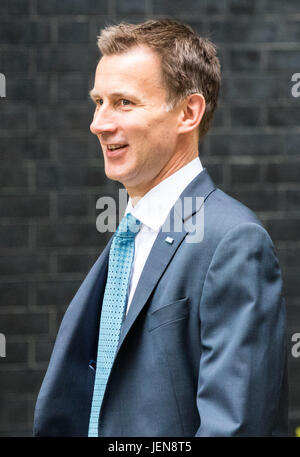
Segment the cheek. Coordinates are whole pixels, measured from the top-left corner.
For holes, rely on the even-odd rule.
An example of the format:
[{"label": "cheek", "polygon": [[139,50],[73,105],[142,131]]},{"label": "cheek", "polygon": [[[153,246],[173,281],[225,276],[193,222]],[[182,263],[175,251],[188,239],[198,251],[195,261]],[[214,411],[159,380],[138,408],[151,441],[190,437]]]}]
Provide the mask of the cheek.
[{"label": "cheek", "polygon": [[166,119],[166,115],[165,114],[152,117],[135,114],[134,116],[126,118],[126,123],[124,122],[122,126],[127,137],[129,143],[131,142],[138,155],[137,160],[146,153],[146,150],[153,150],[154,155],[159,146],[168,143],[173,137],[174,122],[171,122],[169,118]]}]

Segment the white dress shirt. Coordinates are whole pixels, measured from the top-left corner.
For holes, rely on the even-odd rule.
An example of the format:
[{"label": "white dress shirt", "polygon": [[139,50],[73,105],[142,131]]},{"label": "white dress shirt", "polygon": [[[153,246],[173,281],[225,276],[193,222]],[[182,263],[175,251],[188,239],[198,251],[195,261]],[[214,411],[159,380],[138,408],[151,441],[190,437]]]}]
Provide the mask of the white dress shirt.
[{"label": "white dress shirt", "polygon": [[125,216],[129,211],[132,215],[141,221],[141,228],[135,238],[135,249],[128,292],[127,313],[133,296],[141,274],[149,254],[159,231],[166,219],[170,211],[182,192],[188,185],[203,169],[200,159],[197,157],[179,170],[168,177],[144,195],[133,208],[131,198],[130,198],[125,212]]}]

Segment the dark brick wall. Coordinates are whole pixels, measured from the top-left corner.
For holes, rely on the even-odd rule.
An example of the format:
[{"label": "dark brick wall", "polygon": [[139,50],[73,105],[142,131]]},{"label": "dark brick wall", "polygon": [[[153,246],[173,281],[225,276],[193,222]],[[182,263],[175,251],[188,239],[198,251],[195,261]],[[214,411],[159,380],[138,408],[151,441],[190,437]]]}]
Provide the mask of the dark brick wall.
[{"label": "dark brick wall", "polygon": [[300,424],[300,358],[291,357],[291,335],[300,331],[300,260],[300,160],[299,151],[300,129],[300,98],[291,97],[291,75],[300,71],[300,5],[298,0],[184,0],[51,0],[0,0],[0,72],[6,75],[6,98],[0,99],[0,332],[6,335],[6,358],[0,358],[0,436],[31,436],[33,411],[37,394],[48,363],[56,333],[64,311],[88,270],[105,245],[107,237],[97,232],[95,225],[97,213],[94,202],[102,195],[117,195],[118,185],[106,180],[97,140],[88,132],[93,109],[87,95],[93,84],[93,76],[98,56],[95,37],[102,26],[120,20],[138,21],[157,16],[171,16],[187,22],[203,35],[209,36],[218,46],[223,69],[223,82],[220,101],[213,128],[200,149],[201,159],[221,188],[245,203],[261,217],[275,242],[283,272],[287,302],[289,329],[288,333],[290,388],[290,414],[291,436]]}]

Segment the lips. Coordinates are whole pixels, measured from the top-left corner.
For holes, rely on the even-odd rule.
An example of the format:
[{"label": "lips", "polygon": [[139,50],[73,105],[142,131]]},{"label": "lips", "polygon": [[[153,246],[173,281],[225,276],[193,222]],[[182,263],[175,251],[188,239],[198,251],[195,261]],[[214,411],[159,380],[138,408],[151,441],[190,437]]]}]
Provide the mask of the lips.
[{"label": "lips", "polygon": [[107,145],[107,148],[111,151],[118,149],[119,149],[123,148],[127,146],[127,144],[114,144],[112,145]]},{"label": "lips", "polygon": [[119,157],[125,153],[129,145],[127,144],[121,144],[119,145],[116,144],[112,145],[106,145],[106,156],[109,158]]}]

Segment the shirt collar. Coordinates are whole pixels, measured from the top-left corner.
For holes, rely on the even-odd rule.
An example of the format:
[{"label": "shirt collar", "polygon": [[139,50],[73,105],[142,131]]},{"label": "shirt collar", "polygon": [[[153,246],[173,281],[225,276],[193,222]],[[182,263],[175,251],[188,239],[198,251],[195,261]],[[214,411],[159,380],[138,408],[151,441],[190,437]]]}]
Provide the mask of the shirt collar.
[{"label": "shirt collar", "polygon": [[139,200],[137,204],[133,207],[131,198],[129,198],[128,204],[125,212],[125,216],[129,212],[146,226],[154,231],[158,231],[165,221],[170,211],[183,191],[188,185],[203,169],[199,156],[165,179],[149,191]]}]

